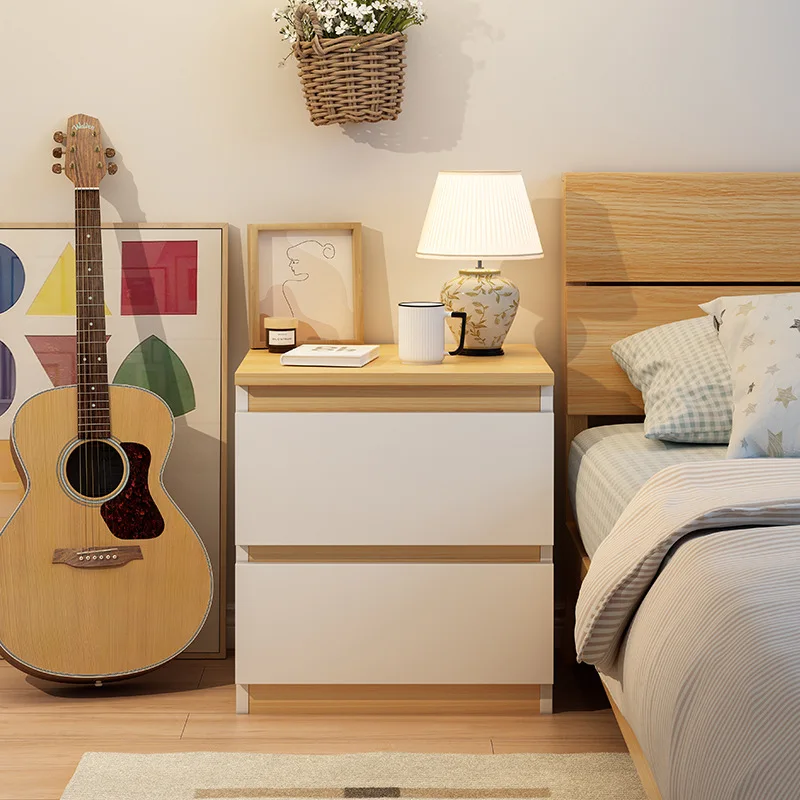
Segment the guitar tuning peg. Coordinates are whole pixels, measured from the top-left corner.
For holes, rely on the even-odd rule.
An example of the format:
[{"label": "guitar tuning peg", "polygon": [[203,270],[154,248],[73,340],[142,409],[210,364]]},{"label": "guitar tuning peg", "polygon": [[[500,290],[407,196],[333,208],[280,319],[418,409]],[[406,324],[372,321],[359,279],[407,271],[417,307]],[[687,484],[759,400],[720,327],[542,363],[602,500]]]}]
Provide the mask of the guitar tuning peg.
[{"label": "guitar tuning peg", "polygon": [[53,149],[52,154],[54,158],[59,159],[63,156],[63,150],[61,147],[57,147]]},{"label": "guitar tuning peg", "polygon": [[56,143],[63,144],[66,139],[65,133],[61,131],[57,131],[53,134],[53,138]]},{"label": "guitar tuning peg", "polygon": [[56,163],[52,165],[52,172],[56,174],[61,174],[63,170],[63,168],[61,164]]},{"label": "guitar tuning peg", "polygon": [[109,147],[105,149],[105,154],[106,158],[113,158],[116,154],[116,152],[114,148]]},{"label": "guitar tuning peg", "polygon": [[118,170],[118,166],[114,163],[109,163],[107,169],[108,173],[112,175],[116,174]]}]

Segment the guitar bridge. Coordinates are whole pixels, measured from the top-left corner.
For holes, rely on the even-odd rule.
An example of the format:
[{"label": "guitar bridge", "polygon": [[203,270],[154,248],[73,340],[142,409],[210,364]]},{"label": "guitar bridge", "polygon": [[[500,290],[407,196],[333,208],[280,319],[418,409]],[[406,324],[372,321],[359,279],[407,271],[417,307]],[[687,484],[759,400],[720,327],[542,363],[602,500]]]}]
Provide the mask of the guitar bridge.
[{"label": "guitar bridge", "polygon": [[80,549],[70,548],[62,548],[54,550],[52,564],[65,564],[74,568],[91,569],[114,567],[120,567],[134,560],[143,560],[143,556],[139,546],[117,546],[104,548],[98,547],[92,547]]}]

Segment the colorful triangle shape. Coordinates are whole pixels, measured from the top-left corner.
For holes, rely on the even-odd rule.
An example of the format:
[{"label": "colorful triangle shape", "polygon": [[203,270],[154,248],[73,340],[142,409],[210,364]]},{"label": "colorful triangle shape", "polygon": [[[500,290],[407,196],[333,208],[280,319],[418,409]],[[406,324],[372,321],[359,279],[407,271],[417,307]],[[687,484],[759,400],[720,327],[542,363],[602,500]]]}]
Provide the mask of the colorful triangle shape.
[{"label": "colorful triangle shape", "polygon": [[134,348],[121,364],[112,383],[136,386],[150,390],[161,397],[169,406],[175,418],[191,412],[196,406],[195,394],[191,378],[185,366],[179,357],[168,345],[155,335],[151,335]]},{"label": "colorful triangle shape", "polygon": [[[76,316],[76,260],[75,251],[72,244],[68,243],[62,252],[41,288],[26,313],[32,316]],[[111,313],[106,304],[105,313],[108,317]]]},{"label": "colorful triangle shape", "polygon": [[[26,335],[27,340],[54,387],[73,385],[77,383],[77,337],[73,335]],[[106,337],[106,343],[110,339],[110,335]]]}]

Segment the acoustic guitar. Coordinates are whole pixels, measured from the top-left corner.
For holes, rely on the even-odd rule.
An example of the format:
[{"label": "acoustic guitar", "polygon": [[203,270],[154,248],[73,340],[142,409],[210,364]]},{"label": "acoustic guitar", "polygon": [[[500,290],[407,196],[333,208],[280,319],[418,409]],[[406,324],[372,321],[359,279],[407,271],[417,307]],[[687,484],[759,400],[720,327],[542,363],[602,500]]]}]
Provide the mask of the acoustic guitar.
[{"label": "acoustic guitar", "polygon": [[17,411],[11,431],[12,452],[26,491],[23,499],[0,533],[0,649],[9,662],[29,674],[63,682],[103,682],[131,677],[153,669],[176,656],[192,642],[206,620],[212,600],[212,574],[208,554],[196,531],[166,492],[161,478],[174,436],[174,421],[167,403],[148,390],[108,383],[99,184],[107,172],[116,173],[112,150],[103,148],[98,120],[84,115],[70,117],[66,133],[56,133],[55,157],[66,156],[63,170],[75,186],[77,385],[51,389],[31,397]]}]

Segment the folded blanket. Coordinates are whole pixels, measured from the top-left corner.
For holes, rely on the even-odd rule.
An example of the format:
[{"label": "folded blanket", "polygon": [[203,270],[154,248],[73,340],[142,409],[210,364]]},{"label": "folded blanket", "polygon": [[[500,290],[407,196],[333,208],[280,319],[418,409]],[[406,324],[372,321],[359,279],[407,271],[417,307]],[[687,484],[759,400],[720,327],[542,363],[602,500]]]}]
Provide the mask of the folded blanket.
[{"label": "folded blanket", "polygon": [[576,613],[575,641],[579,660],[595,664],[603,671],[612,670],[628,624],[671,550],[681,539],[697,532],[737,528],[757,528],[800,524],[800,459],[749,459],[674,465],[659,472],[642,487],[596,552],[580,593]]}]

